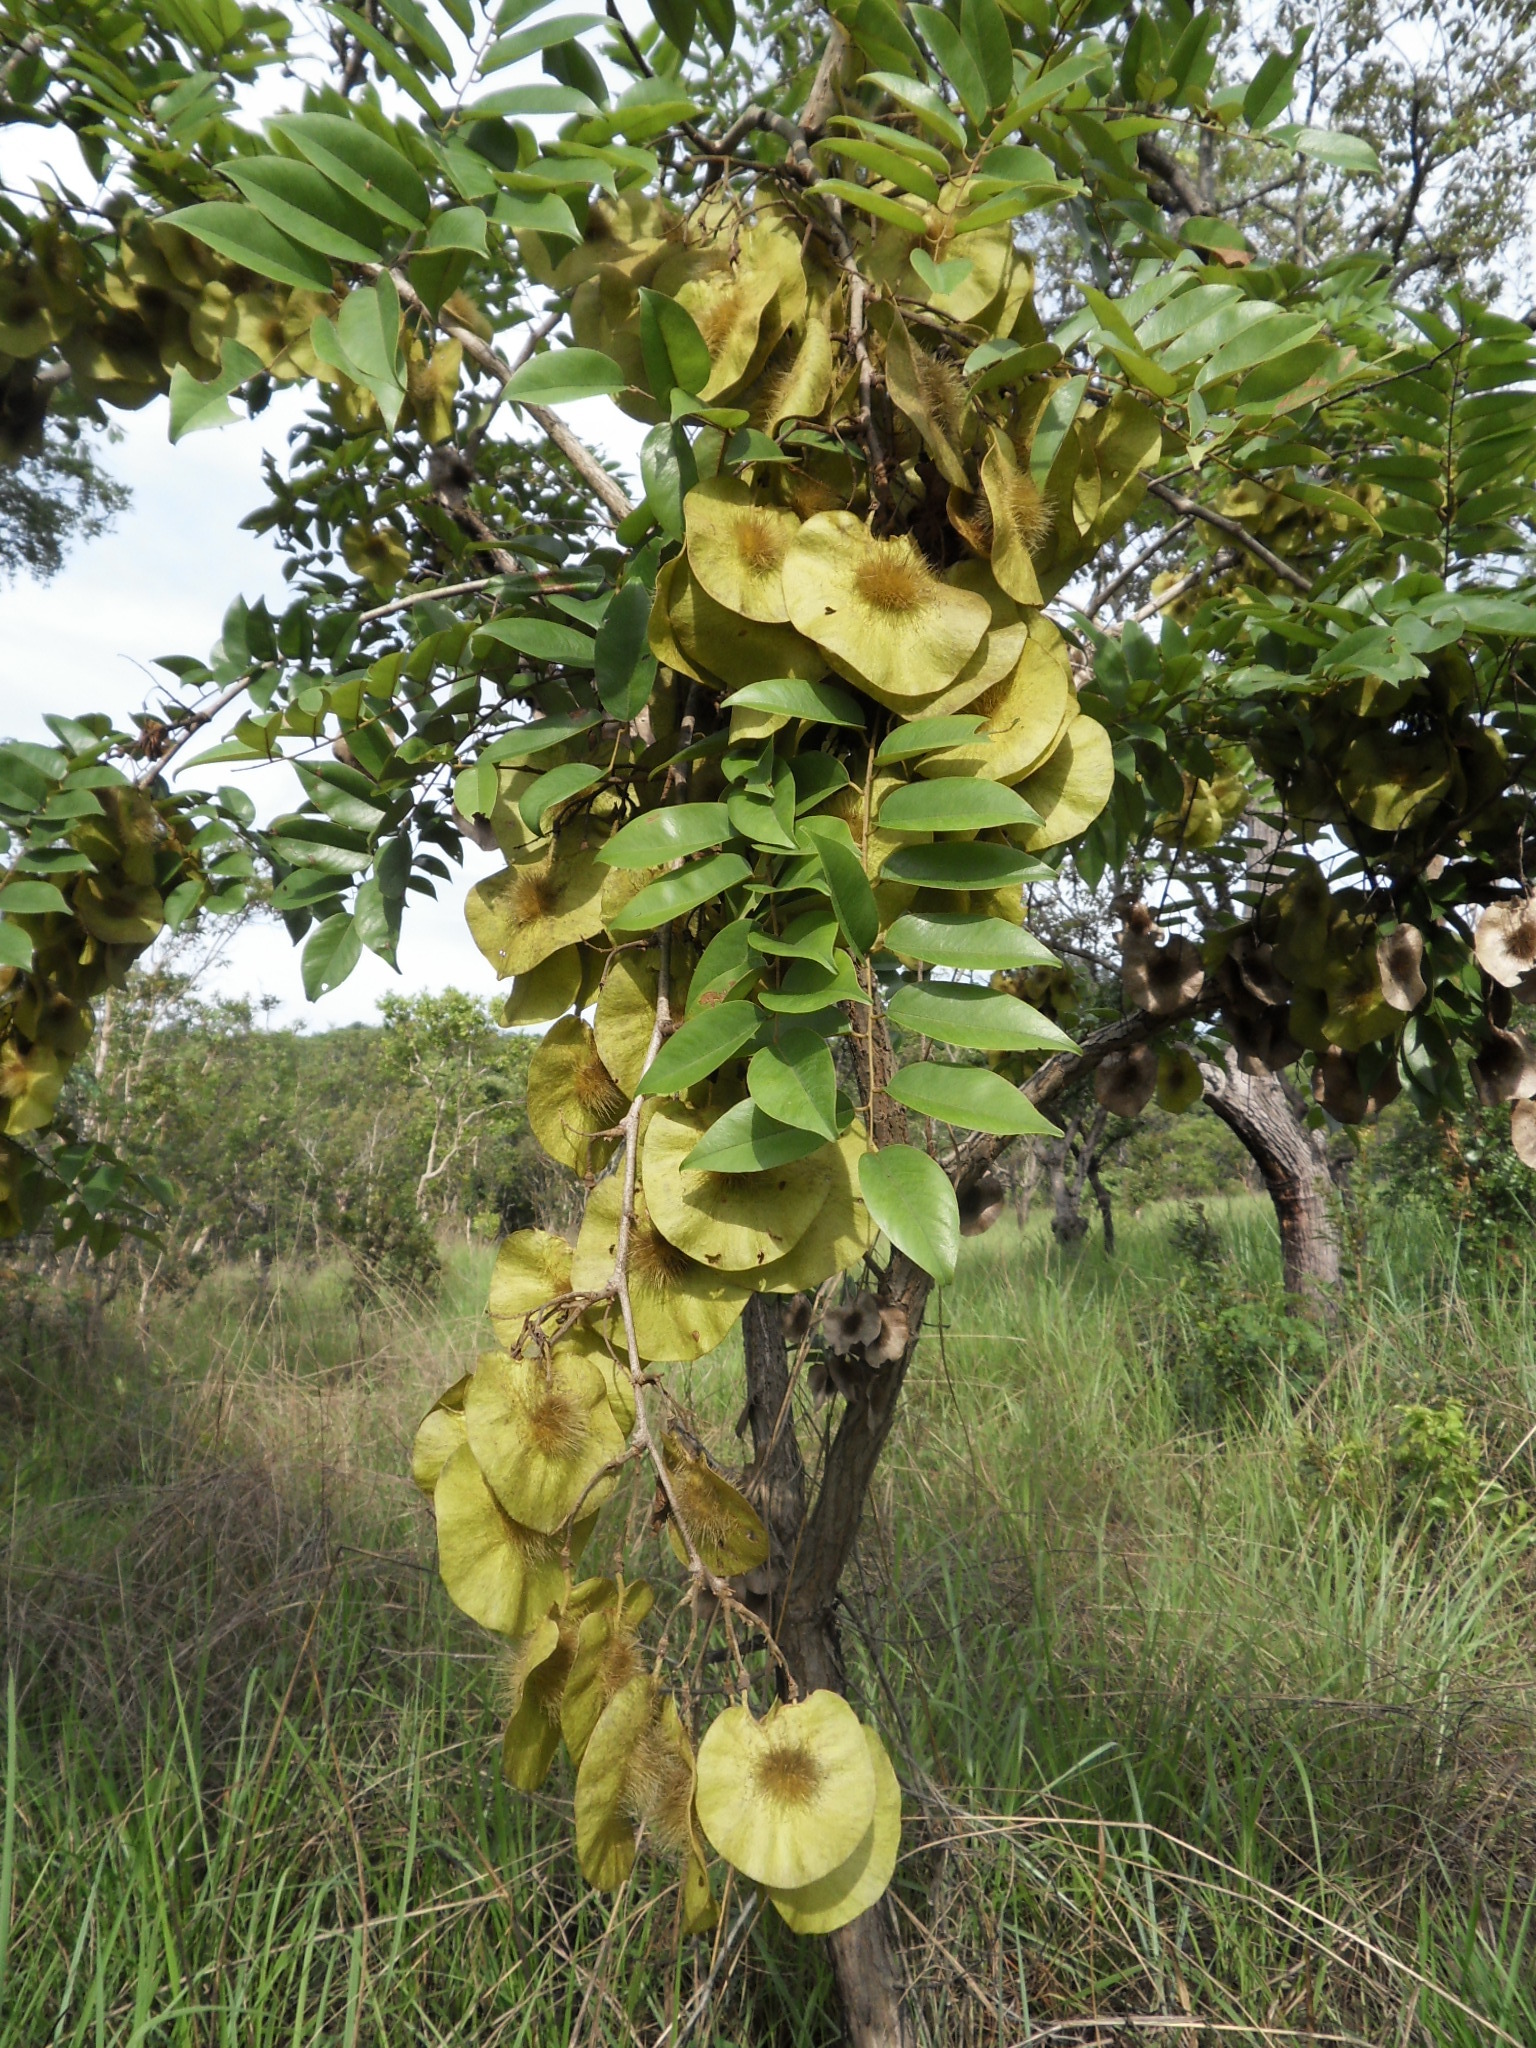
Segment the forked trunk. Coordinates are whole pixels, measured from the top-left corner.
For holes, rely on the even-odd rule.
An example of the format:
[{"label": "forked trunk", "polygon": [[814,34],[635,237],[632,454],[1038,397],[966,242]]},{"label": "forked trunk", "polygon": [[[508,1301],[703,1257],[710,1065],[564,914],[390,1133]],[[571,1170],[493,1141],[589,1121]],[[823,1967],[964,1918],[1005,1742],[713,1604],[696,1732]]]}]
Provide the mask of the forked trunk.
[{"label": "forked trunk", "polygon": [[1205,1102],[1239,1139],[1257,1164],[1274,1207],[1280,1235],[1285,1291],[1327,1307],[1340,1278],[1340,1241],[1322,1135],[1306,1129],[1276,1074],[1249,1075],[1238,1071],[1230,1048],[1225,1063],[1200,1062]]}]

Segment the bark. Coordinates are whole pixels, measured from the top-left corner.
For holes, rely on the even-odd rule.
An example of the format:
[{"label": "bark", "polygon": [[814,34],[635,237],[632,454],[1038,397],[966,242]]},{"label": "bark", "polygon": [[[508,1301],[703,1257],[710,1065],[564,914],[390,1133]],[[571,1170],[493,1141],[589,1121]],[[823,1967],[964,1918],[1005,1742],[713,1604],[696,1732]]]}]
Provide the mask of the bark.
[{"label": "bark", "polygon": [[1205,1102],[1239,1139],[1256,1163],[1274,1207],[1280,1236],[1286,1292],[1326,1305],[1340,1278],[1340,1242],[1322,1133],[1307,1130],[1295,1112],[1281,1079],[1272,1074],[1247,1075],[1239,1071],[1230,1048],[1223,1065],[1200,1061]]},{"label": "bark", "polygon": [[1114,1257],[1116,1243],[1111,1196],[1100,1175],[1098,1156],[1096,1152],[1089,1162],[1088,1177],[1100,1212],[1103,1234],[1103,1244],[1106,1257]]},{"label": "bark", "polygon": [[[917,1346],[931,1283],[927,1273],[895,1250],[878,1284],[878,1301],[905,1312],[910,1337],[902,1357],[881,1370],[873,1397],[846,1404],[827,1451],[815,1500],[809,1500],[806,1468],[794,1426],[781,1304],[775,1296],[754,1295],[743,1315],[743,1335],[747,1396],[744,1422],[750,1426],[755,1459],[745,1488],[758,1506],[771,1537],[767,1610],[776,1640],[799,1689],[848,1690],[836,1616],[840,1580],[854,1550],[868,1487],[894,1423],[900,1391]],[[851,2048],[917,2048],[916,2019],[908,1993],[901,1948],[889,1902],[884,1900],[827,1940]],[[1038,1070],[1022,1091],[1041,1107],[1110,1053],[1141,1042],[1171,1020],[1150,1020],[1139,1013],[1090,1035],[1078,1053],[1057,1055]],[[866,1028],[865,1106],[879,1143],[899,1141],[906,1133],[901,1108],[882,1092],[891,1060],[877,1013]],[[953,1180],[991,1164],[1007,1141],[981,1138],[945,1162]]]}]

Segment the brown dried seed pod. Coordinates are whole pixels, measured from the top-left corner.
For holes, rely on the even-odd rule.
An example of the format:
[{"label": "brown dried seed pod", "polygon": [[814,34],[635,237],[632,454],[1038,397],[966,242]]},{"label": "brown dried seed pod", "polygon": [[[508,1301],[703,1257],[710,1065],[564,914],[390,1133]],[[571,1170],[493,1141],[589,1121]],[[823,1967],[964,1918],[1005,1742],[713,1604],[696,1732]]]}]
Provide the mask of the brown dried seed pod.
[{"label": "brown dried seed pod", "polygon": [[1176,934],[1160,945],[1126,951],[1122,972],[1122,987],[1129,1001],[1153,1016],[1168,1016],[1187,1006],[1199,995],[1205,978],[1199,950],[1189,939]]},{"label": "brown dried seed pod", "polygon": [[823,1325],[828,1348],[834,1357],[840,1358],[877,1338],[880,1332],[880,1311],[874,1297],[867,1293],[860,1293],[848,1306],[829,1308],[824,1312]]},{"label": "brown dried seed pod", "polygon": [[814,1317],[814,1301],[811,1295],[803,1293],[793,1296],[785,1306],[783,1313],[783,1334],[787,1345],[798,1348],[810,1331]]},{"label": "brown dried seed pod", "polygon": [[1151,1099],[1156,1087],[1157,1071],[1157,1053],[1150,1045],[1140,1045],[1123,1052],[1109,1054],[1095,1070],[1094,1091],[1097,1101],[1114,1114],[1130,1117],[1138,1116]]},{"label": "brown dried seed pod", "polygon": [[908,1315],[899,1307],[887,1307],[880,1310],[880,1335],[864,1347],[864,1357],[869,1366],[876,1368],[895,1362],[904,1354],[910,1335]]},{"label": "brown dried seed pod", "polygon": [[1536,968],[1536,897],[1528,896],[1513,902],[1494,904],[1483,911],[1475,933],[1474,950],[1478,964],[1490,978],[1504,987],[1513,988]]},{"label": "brown dried seed pod", "polygon": [[1536,1047],[1525,1032],[1494,1029],[1477,1056],[1468,1063],[1478,1101],[1486,1106],[1536,1097]]},{"label": "brown dried seed pod", "polygon": [[1376,951],[1382,993],[1389,1006],[1406,1013],[1413,1011],[1424,999],[1428,989],[1422,973],[1424,936],[1417,928],[1409,924],[1400,924],[1393,932],[1378,941]]},{"label": "brown dried seed pod", "polygon": [[983,1172],[961,1184],[957,1191],[961,1234],[968,1237],[979,1236],[989,1230],[1002,1214],[1005,1198],[1005,1191],[1001,1180],[992,1172]]},{"label": "brown dried seed pod", "polygon": [[1513,1103],[1511,1113],[1511,1137],[1513,1148],[1518,1158],[1529,1168],[1536,1169],[1536,1101],[1524,1100]]}]

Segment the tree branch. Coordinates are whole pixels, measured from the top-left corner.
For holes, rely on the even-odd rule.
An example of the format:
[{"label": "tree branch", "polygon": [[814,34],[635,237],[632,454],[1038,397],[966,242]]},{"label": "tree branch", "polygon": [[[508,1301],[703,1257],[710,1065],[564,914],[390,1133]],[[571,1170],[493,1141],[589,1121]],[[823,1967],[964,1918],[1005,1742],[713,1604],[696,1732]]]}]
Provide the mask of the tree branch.
[{"label": "tree branch", "polygon": [[1148,491],[1181,515],[1198,520],[1225,534],[1302,594],[1310,594],[1314,587],[1312,581],[1257,539],[1238,521],[1176,491],[1169,485],[1155,479],[1147,485]]}]

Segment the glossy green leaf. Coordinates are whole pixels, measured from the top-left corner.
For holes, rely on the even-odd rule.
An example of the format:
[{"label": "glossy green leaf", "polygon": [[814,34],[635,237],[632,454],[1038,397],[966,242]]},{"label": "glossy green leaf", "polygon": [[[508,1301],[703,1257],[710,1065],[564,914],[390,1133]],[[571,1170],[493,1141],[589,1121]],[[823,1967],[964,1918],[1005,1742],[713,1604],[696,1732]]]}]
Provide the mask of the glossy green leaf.
[{"label": "glossy green leaf", "polygon": [[214,201],[191,205],[162,217],[205,245],[257,274],[302,289],[329,292],[333,279],[328,261],[282,232],[252,206],[234,202]]},{"label": "glossy green leaf", "polygon": [[675,423],[663,422],[652,428],[643,439],[640,457],[641,477],[646,507],[667,536],[680,540],[684,531],[683,501],[698,479],[697,464],[685,428]]},{"label": "glossy green leaf", "polygon": [[874,944],[879,932],[879,911],[861,857],[844,820],[811,816],[800,821],[800,833],[813,847],[825,879],[838,922],[850,946],[859,954],[867,954]]},{"label": "glossy green leaf", "polygon": [[960,1221],[956,1193],[944,1171],[929,1155],[910,1145],[896,1144],[862,1156],[859,1162],[860,1191],[872,1219],[893,1245],[944,1287],[953,1281],[960,1243]]},{"label": "glossy green leaf", "polygon": [[493,620],[478,630],[474,637],[477,643],[489,640],[510,647],[531,660],[573,667],[590,668],[595,664],[594,638],[574,627],[543,619],[509,618]]},{"label": "glossy green leaf", "polygon": [[595,101],[583,90],[561,84],[527,84],[504,88],[486,95],[464,109],[464,117],[468,120],[546,115],[596,116],[600,111]]},{"label": "glossy green leaf", "polygon": [[674,300],[644,287],[640,289],[640,343],[647,376],[654,397],[665,403],[674,387],[695,396],[709,380],[712,364],[709,349],[687,309]]},{"label": "glossy green leaf", "polygon": [[427,221],[431,200],[427,186],[403,153],[360,121],[326,113],[279,116],[267,125],[298,149],[303,156],[345,192],[383,219],[410,230]]},{"label": "glossy green leaf", "polygon": [[544,832],[546,815],[554,808],[581,794],[603,780],[604,772],[599,766],[573,762],[558,765],[539,776],[521,796],[518,807],[523,822],[535,833]]},{"label": "glossy green leaf", "polygon": [[955,24],[938,8],[914,4],[909,10],[913,24],[935,55],[969,115],[979,128],[983,126],[991,96],[977,64]]},{"label": "glossy green leaf", "polygon": [[1310,31],[1303,29],[1297,33],[1290,54],[1272,52],[1264,59],[1245,92],[1242,109],[1244,121],[1250,130],[1259,131],[1274,122],[1291,102],[1296,76]]},{"label": "glossy green leaf", "polygon": [[796,678],[778,678],[751,683],[726,696],[722,701],[726,708],[740,707],[812,720],[845,728],[862,729],[866,721],[858,700],[849,692],[829,682],[812,682]]},{"label": "glossy green leaf", "polygon": [[648,0],[650,12],[665,36],[683,56],[687,55],[692,42],[696,20],[695,0]]},{"label": "glossy green leaf", "polygon": [[665,1041],[642,1076],[636,1093],[643,1096],[676,1094],[710,1077],[757,1035],[763,1023],[762,1014],[751,1001],[727,1001],[695,1012]]},{"label": "glossy green leaf", "polygon": [[1075,1051],[1075,1044],[1052,1020],[1012,995],[969,983],[930,983],[905,985],[892,997],[888,1012],[891,1021],[906,1031],[963,1049],[1004,1052]]},{"label": "glossy green leaf", "polygon": [[1001,918],[963,913],[908,912],[897,918],[886,934],[885,944],[894,955],[931,965],[976,972],[996,972],[1040,965],[1060,965],[1055,955],[1024,929]]},{"label": "glossy green leaf", "polygon": [[457,249],[484,255],[487,247],[487,222],[485,214],[477,207],[467,205],[449,209],[435,217],[429,229],[423,245],[426,251]]},{"label": "glossy green leaf", "polygon": [[594,649],[594,681],[600,699],[609,715],[626,724],[635,718],[648,700],[655,678],[657,664],[649,649],[647,633],[652,594],[635,575],[613,595],[597,630]]},{"label": "glossy green leaf", "polygon": [[1011,787],[976,777],[945,777],[904,784],[888,792],[879,812],[879,824],[884,830],[906,832],[965,832],[1039,823],[1038,815]]},{"label": "glossy green leaf", "polygon": [[452,55],[420,0],[382,0],[382,4],[400,25],[425,58],[444,76],[451,77],[454,67]]},{"label": "glossy green leaf", "polygon": [[736,853],[720,853],[645,886],[609,923],[614,933],[647,931],[687,915],[749,877],[751,870],[749,863]]},{"label": "glossy green leaf", "polygon": [[273,155],[236,159],[226,167],[226,174],[248,200],[280,231],[310,249],[337,260],[360,263],[377,262],[383,241],[377,216],[344,193],[311,164]]},{"label": "glossy green leaf", "polygon": [[1043,489],[1062,445],[1073,426],[1087,390],[1087,376],[1075,376],[1058,385],[1043,408],[1030,449],[1030,475],[1037,487]]},{"label": "glossy green leaf", "polygon": [[604,845],[597,857],[603,864],[620,869],[639,870],[661,866],[671,861],[721,846],[731,836],[732,826],[724,803],[684,803],[646,812],[628,822]]},{"label": "glossy green leaf", "polygon": [[755,929],[749,931],[747,942],[752,952],[769,957],[801,958],[814,960],[830,971],[835,967],[835,952],[839,931],[836,920],[817,909],[805,913],[791,922],[782,935]]},{"label": "glossy green leaf", "polygon": [[876,70],[863,75],[859,83],[875,86],[909,109],[926,128],[954,148],[963,150],[966,146],[965,130],[932,88],[896,73]]},{"label": "glossy green leaf", "polygon": [[849,784],[850,778],[847,768],[835,757],[819,751],[796,754],[790,765],[795,792],[795,804],[797,813],[810,809]]},{"label": "glossy green leaf", "polygon": [[12,968],[25,972],[32,967],[34,949],[32,938],[18,926],[0,917],[0,967]]},{"label": "glossy green leaf", "polygon": [[689,985],[688,1010],[690,1015],[718,1002],[756,977],[760,963],[754,956],[750,941],[754,929],[750,919],[743,917],[726,926],[710,939],[696,963]]},{"label": "glossy green leaf", "polygon": [[706,30],[722,54],[728,55],[734,43],[737,21],[734,0],[697,0]]},{"label": "glossy green leaf", "polygon": [[812,153],[819,163],[834,155],[871,171],[876,175],[929,204],[937,202],[940,190],[938,180],[927,166],[896,150],[862,138],[839,135],[824,137],[812,145]]},{"label": "glossy green leaf", "polygon": [[886,857],[881,878],[910,883],[916,886],[958,891],[987,890],[1037,878],[1040,864],[1012,847],[980,842],[953,841],[939,844],[900,847]]},{"label": "glossy green leaf", "polygon": [[808,1156],[827,1142],[820,1134],[784,1124],[764,1113],[750,1098],[732,1105],[710,1128],[681,1163],[688,1170],[735,1174],[768,1170]]},{"label": "glossy green leaf", "polygon": [[335,0],[326,0],[327,8],[368,51],[380,69],[408,94],[436,126],[442,122],[442,112],[421,77],[419,67],[367,18]]},{"label": "glossy green leaf", "polygon": [[780,1123],[817,1134],[829,1141],[837,1139],[837,1082],[831,1051],[820,1035],[804,1027],[790,1027],[754,1054],[748,1068],[747,1084],[752,1100],[760,1110]]},{"label": "glossy green leaf", "polygon": [[893,1077],[885,1092],[912,1112],[958,1127],[1000,1136],[1031,1135],[1060,1135],[1059,1131],[1027,1098],[1020,1089],[990,1068],[923,1062],[902,1067]]},{"label": "glossy green leaf", "polygon": [[980,715],[962,715],[919,718],[896,727],[881,744],[876,754],[876,764],[883,764],[944,751],[973,741],[984,722]]},{"label": "glossy green leaf", "polygon": [[597,14],[559,14],[530,26],[497,38],[486,51],[479,68],[481,76],[487,76],[528,56],[556,46],[581,34],[604,29],[607,17]]},{"label": "glossy green leaf", "polygon": [[996,0],[961,0],[960,25],[962,39],[973,60],[986,90],[989,106],[1002,107],[1011,95],[1013,81],[1013,54],[1006,20]]},{"label": "glossy green leaf", "polygon": [[790,965],[777,989],[764,988],[759,991],[757,999],[762,1008],[773,1013],[794,1016],[808,1016],[837,1004],[851,1002],[868,1007],[869,998],[859,982],[848,954],[838,951],[831,971],[815,960],[797,959]]},{"label": "glossy green leaf", "polygon": [[625,389],[627,381],[624,371],[612,358],[596,350],[575,347],[554,349],[534,356],[520,367],[504,387],[503,396],[515,402],[551,406],[598,396],[612,396]]},{"label": "glossy green leaf", "polygon": [[305,945],[301,961],[303,984],[307,998],[312,1002],[342,984],[357,965],[361,956],[362,946],[353,917],[349,912],[339,912],[323,921],[310,935]]},{"label": "glossy green leaf", "polygon": [[15,915],[43,915],[53,913],[68,913],[71,906],[55,884],[40,880],[13,879],[0,888],[0,912]]},{"label": "glossy green leaf", "polygon": [[493,765],[500,763],[515,764],[536,758],[540,754],[567,743],[600,722],[600,715],[595,712],[560,714],[533,721],[491,743],[479,756],[479,763]]}]

